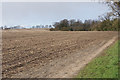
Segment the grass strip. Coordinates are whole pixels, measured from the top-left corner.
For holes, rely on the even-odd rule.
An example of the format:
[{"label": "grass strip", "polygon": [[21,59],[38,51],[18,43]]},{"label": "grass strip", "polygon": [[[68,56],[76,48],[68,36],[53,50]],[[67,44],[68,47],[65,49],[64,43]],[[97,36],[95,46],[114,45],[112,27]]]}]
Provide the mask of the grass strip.
[{"label": "grass strip", "polygon": [[117,41],[116,43],[109,48],[103,52],[103,54],[98,57],[97,57],[88,64],[87,65],[87,66],[83,68],[77,76],[76,78],[118,78],[118,44],[120,44],[120,41]]}]

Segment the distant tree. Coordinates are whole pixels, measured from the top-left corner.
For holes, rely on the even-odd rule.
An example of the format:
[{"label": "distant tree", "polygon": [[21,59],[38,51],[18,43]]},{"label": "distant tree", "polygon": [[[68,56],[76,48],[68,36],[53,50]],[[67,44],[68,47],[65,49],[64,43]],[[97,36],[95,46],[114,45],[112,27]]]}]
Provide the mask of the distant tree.
[{"label": "distant tree", "polygon": [[36,28],[40,28],[40,25],[36,25]]},{"label": "distant tree", "polygon": [[56,29],[57,30],[61,30],[62,27],[61,27],[59,22],[55,22],[53,25]]},{"label": "distant tree", "polygon": [[69,27],[69,21],[67,19],[63,19],[65,20],[60,21],[60,26],[63,27]]},{"label": "distant tree", "polygon": [[77,21],[74,19],[70,20],[69,23],[70,27],[73,27],[75,22]]},{"label": "distant tree", "polygon": [[1,28],[2,29],[4,29],[2,25]]},{"label": "distant tree", "polygon": [[5,25],[4,28],[5,29],[8,27]]},{"label": "distant tree", "polygon": [[32,26],[32,28],[35,28],[35,26]]},{"label": "distant tree", "polygon": [[44,25],[42,25],[42,28],[44,28]]},{"label": "distant tree", "polygon": [[49,28],[52,28],[52,25],[49,25]]}]

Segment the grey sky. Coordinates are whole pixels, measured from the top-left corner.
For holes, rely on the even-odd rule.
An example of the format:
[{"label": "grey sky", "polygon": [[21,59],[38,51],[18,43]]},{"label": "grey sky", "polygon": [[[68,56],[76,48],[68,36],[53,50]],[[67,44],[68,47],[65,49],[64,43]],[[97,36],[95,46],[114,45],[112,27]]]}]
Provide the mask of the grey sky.
[{"label": "grey sky", "polygon": [[41,24],[46,25],[52,24],[57,21],[59,21],[63,19],[79,19],[83,21],[86,19],[98,19],[98,16],[103,14],[109,11],[109,10],[108,6],[102,3],[94,2],[73,2],[75,3],[71,2],[72,3],[64,2],[4,2],[2,5],[2,11],[3,17],[2,22],[3,20],[3,25],[11,26],[16,25],[23,25],[28,26]]}]

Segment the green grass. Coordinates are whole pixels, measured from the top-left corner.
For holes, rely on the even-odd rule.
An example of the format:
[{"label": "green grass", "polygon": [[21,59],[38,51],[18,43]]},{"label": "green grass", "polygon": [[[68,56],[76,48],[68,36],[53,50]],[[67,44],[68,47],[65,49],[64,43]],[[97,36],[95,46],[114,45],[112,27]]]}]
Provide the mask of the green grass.
[{"label": "green grass", "polygon": [[116,43],[106,50],[105,50],[103,54],[93,60],[82,70],[80,72],[77,76],[77,78],[118,78],[118,44],[120,44],[120,40],[119,42],[117,41]]}]

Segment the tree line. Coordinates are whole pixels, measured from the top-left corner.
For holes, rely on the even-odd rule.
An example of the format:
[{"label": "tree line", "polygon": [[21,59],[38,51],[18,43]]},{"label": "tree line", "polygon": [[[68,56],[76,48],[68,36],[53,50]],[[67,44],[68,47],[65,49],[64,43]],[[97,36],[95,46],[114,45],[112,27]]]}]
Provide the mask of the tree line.
[{"label": "tree line", "polygon": [[55,24],[53,26],[56,28],[52,28],[49,30],[54,31],[60,31],[58,30],[63,31],[118,31],[119,29],[118,25],[119,27],[120,25],[119,21],[120,23],[120,19],[118,19],[116,18],[111,20],[109,19],[101,21],[89,20],[85,20],[84,24],[81,20],[74,20],[76,19],[69,20],[65,19],[60,21],[61,22],[55,22]]},{"label": "tree line", "polygon": [[50,29],[52,31],[118,31],[120,28],[120,1],[116,2],[113,2],[112,0],[109,2],[105,2],[105,4],[107,4],[112,10],[112,12],[110,12],[104,15],[99,16],[99,20],[86,20],[83,22],[80,20],[74,20],[76,19],[69,20],[65,19],[60,21],[61,22],[55,22],[53,26],[55,27]]},{"label": "tree line", "polygon": [[[5,25],[6,26],[1,26],[0,29],[8,30],[9,29],[25,29],[26,27],[19,25],[15,26],[11,26],[9,27]],[[34,25],[36,26],[29,27],[29,29],[33,29],[44,28],[52,28],[52,25]]]}]

